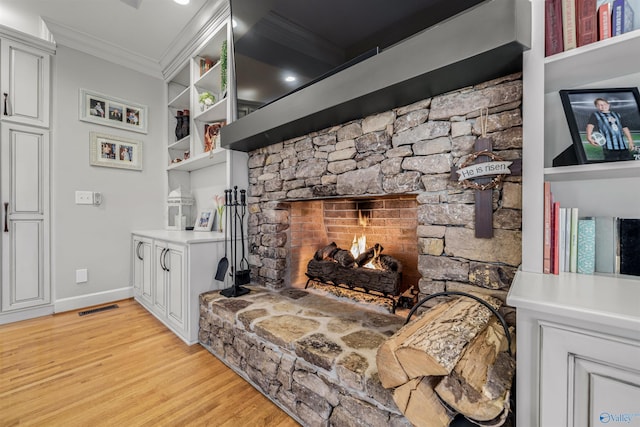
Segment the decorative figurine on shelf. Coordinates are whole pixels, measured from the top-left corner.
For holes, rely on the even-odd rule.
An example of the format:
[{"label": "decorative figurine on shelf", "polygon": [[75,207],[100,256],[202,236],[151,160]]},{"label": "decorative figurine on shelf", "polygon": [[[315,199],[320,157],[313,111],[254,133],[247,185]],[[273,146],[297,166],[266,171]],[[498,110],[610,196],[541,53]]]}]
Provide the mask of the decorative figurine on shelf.
[{"label": "decorative figurine on shelf", "polygon": [[199,95],[199,101],[202,112],[210,107],[215,103],[216,99],[214,95],[209,92],[204,92]]}]

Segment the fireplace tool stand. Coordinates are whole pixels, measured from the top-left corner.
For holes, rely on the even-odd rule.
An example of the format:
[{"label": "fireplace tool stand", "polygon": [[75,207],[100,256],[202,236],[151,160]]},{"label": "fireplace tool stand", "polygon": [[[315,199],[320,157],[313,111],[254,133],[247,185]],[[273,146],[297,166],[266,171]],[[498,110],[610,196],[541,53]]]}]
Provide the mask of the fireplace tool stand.
[{"label": "fireplace tool stand", "polygon": [[[410,319],[420,306],[431,299],[442,296],[450,296],[454,295],[466,297],[473,299],[488,308],[501,324],[504,330],[508,345],[508,355],[513,356],[511,341],[511,335],[509,331],[508,326],[503,316],[492,306],[484,300],[474,295],[465,292],[455,291],[446,291],[429,295],[421,300],[411,309],[406,318],[405,325],[409,323]],[[441,399],[440,402],[452,413],[457,413],[453,421],[451,422],[450,427],[476,427],[479,425],[485,425],[489,426],[496,425],[490,421],[481,423],[477,421],[473,422],[468,419],[451,407]],[[514,421],[516,416],[516,377],[514,372],[512,380],[511,392],[509,402],[509,409]]]},{"label": "fireplace tool stand", "polygon": [[[230,237],[229,241],[231,262],[230,275],[234,285],[219,292],[226,297],[238,297],[249,293],[250,289],[240,286],[249,282],[249,275],[248,270],[238,271],[237,243],[238,237],[238,222],[240,222],[241,238],[244,239],[244,213],[246,210],[246,194],[245,190],[241,190],[241,197],[239,202],[238,197],[238,191],[237,186],[234,186],[232,195],[231,190],[225,191],[225,202],[226,220],[229,224],[228,225]],[[244,258],[244,240],[241,243],[243,251],[242,257]],[[243,214],[241,217],[238,210],[240,206]],[[240,260],[241,267],[242,269],[242,260]],[[230,212],[233,207],[233,213]]]}]

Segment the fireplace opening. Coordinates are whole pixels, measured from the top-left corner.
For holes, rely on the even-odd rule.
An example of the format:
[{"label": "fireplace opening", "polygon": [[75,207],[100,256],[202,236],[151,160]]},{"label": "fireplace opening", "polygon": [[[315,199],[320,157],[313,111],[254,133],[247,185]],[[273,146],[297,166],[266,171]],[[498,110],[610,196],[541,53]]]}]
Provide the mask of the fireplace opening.
[{"label": "fireplace opening", "polygon": [[[417,212],[416,195],[400,195],[358,198],[332,199],[291,202],[289,251],[291,255],[290,278],[292,287],[305,287],[310,277],[323,276],[329,282],[342,282],[346,285],[375,291],[396,297],[412,287],[417,289],[420,276],[418,271]],[[340,261],[332,259],[337,255]]]}]

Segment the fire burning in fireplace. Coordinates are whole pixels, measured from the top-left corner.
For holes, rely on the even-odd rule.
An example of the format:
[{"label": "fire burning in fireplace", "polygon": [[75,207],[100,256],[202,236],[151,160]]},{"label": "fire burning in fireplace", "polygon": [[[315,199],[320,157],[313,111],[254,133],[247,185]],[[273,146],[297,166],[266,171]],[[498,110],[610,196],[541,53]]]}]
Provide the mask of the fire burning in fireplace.
[{"label": "fire burning in fireplace", "polygon": [[[354,234],[354,236],[351,247],[350,252],[355,259],[356,259],[367,251],[367,241],[366,234],[362,233],[360,237]],[[370,212],[363,212],[362,210],[358,210],[358,222],[361,227],[365,228],[369,225],[371,216]],[[376,269],[376,266],[370,261],[361,267]],[[374,258],[378,256],[378,253],[374,253]],[[374,248],[380,247],[377,244]]]}]

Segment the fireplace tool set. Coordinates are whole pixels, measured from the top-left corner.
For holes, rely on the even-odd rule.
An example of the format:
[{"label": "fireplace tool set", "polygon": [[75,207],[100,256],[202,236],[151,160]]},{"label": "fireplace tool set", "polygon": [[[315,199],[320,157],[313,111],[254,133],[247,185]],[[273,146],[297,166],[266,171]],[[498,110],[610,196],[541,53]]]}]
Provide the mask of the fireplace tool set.
[{"label": "fireplace tool set", "polygon": [[[244,230],[247,207],[246,200],[246,190],[239,190],[240,196],[238,200],[238,189],[235,185],[233,189],[225,190],[225,255],[220,261],[216,275],[216,280],[223,281],[229,266],[229,260],[227,257],[227,248],[229,248],[230,264],[229,277],[230,275],[233,285],[230,287],[221,291],[220,294],[226,297],[237,297],[249,293],[250,289],[241,286],[250,283],[250,270],[245,250],[245,235]],[[240,241],[241,257],[238,257],[238,243]],[[238,227],[240,233],[238,236]]]}]

